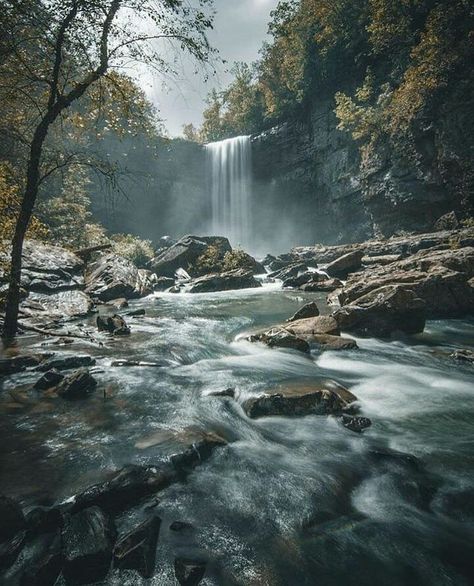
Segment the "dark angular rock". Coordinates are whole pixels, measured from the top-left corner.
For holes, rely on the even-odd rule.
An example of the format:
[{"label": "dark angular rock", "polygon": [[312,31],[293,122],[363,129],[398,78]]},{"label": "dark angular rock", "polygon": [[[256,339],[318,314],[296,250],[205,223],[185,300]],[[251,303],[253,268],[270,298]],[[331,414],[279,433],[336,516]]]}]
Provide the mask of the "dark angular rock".
[{"label": "dark angular rock", "polygon": [[14,500],[6,496],[0,495],[0,542],[6,541],[25,528],[25,519],[20,505]]},{"label": "dark angular rock", "polygon": [[95,390],[97,385],[97,382],[87,369],[81,369],[67,376],[60,382],[56,388],[58,395],[65,399],[70,400],[82,399],[85,398]]},{"label": "dark angular rock", "polygon": [[329,335],[325,334],[316,334],[311,336],[311,345],[316,347],[322,351],[329,350],[333,351],[344,350],[350,350],[357,349],[358,347],[357,343],[352,339],[340,336]]},{"label": "dark angular rock", "polygon": [[348,274],[357,270],[361,267],[362,264],[363,250],[355,250],[355,251],[347,253],[328,264],[325,269],[326,272],[329,276],[339,278],[345,278]]},{"label": "dark angular rock", "polygon": [[38,506],[29,511],[25,518],[26,525],[29,535],[34,535],[46,533],[53,533],[60,527],[62,520],[61,510],[56,507],[46,507]]},{"label": "dark angular rock", "polygon": [[456,214],[454,210],[443,215],[435,222],[433,227],[435,231],[454,230],[459,228],[460,224]]},{"label": "dark angular rock", "polygon": [[204,577],[206,570],[206,562],[199,560],[193,560],[185,558],[176,558],[174,564],[176,578],[181,586],[196,586]]},{"label": "dark angular rock", "polygon": [[213,391],[207,394],[207,396],[222,397],[234,398],[235,396],[235,389],[233,388],[229,388],[217,391]]},{"label": "dark angular rock", "polygon": [[156,549],[161,523],[161,519],[155,516],[153,516],[130,531],[125,535],[119,538],[114,549],[114,567],[122,569],[131,569],[135,570],[145,578],[151,578],[155,567]]},{"label": "dark angular rock", "polygon": [[190,447],[182,451],[171,456],[170,461],[180,476],[188,473],[210,457],[216,448],[225,446],[227,442],[219,436],[213,433],[203,433]]},{"label": "dark angular rock", "polygon": [[36,369],[41,372],[45,372],[50,371],[54,369],[59,370],[64,370],[92,366],[96,363],[95,359],[89,356],[64,356],[66,357],[53,358],[42,363]]},{"label": "dark angular rock", "polygon": [[41,363],[42,357],[38,355],[23,355],[21,356],[17,356],[10,358],[0,359],[0,376],[6,376],[20,372],[24,371],[27,368],[36,366]]},{"label": "dark angular rock", "polygon": [[54,368],[52,368],[43,374],[40,379],[38,379],[34,385],[34,389],[39,390],[46,390],[56,386],[64,379],[64,375]]},{"label": "dark angular rock", "polygon": [[251,271],[247,271],[243,269],[236,269],[236,270],[220,273],[205,275],[190,282],[189,293],[200,293],[222,291],[249,288],[256,288],[261,287],[261,283],[255,279]]},{"label": "dark angular rock", "polygon": [[295,278],[301,273],[307,272],[308,268],[306,264],[301,262],[297,262],[288,266],[284,268],[273,272],[268,275],[270,278],[280,279],[284,281]]},{"label": "dark angular rock", "polygon": [[177,480],[176,472],[170,464],[165,463],[157,466],[148,466],[128,465],[120,470],[108,481],[92,486],[75,496],[72,510],[76,511],[96,505],[108,512],[115,513],[126,509],[137,503],[142,499],[168,486]]},{"label": "dark angular rock", "polygon": [[356,417],[347,415],[343,415],[342,419],[342,423],[345,428],[355,432],[360,433],[372,425],[371,419],[364,417]]},{"label": "dark angular rock", "polygon": [[130,335],[130,329],[123,318],[115,313],[113,316],[98,316],[96,321],[97,325],[98,331],[105,331],[111,334],[116,335]]},{"label": "dark angular rock", "polygon": [[62,543],[64,562],[63,571],[67,584],[85,584],[103,579],[108,573],[112,558],[112,551],[116,535],[114,524],[99,507],[94,506],[71,515],[66,516],[62,532]]},{"label": "dark angular rock", "polygon": [[195,528],[194,527],[191,523],[180,521],[174,521],[170,524],[169,529],[174,532],[184,532],[191,531]]},{"label": "dark angular rock", "polygon": [[304,284],[299,287],[302,291],[309,292],[331,292],[342,287],[343,283],[339,279],[331,278],[332,279],[327,279],[315,281],[311,281]]},{"label": "dark angular rock", "polygon": [[319,308],[315,302],[311,302],[306,304],[302,307],[291,317],[286,322],[291,322],[296,321],[300,319],[303,319],[312,317],[316,317],[320,315]]},{"label": "dark angular rock", "polygon": [[282,286],[284,288],[299,288],[307,284],[320,282],[328,278],[321,273],[316,272],[312,271],[306,271],[296,276],[285,279]]}]

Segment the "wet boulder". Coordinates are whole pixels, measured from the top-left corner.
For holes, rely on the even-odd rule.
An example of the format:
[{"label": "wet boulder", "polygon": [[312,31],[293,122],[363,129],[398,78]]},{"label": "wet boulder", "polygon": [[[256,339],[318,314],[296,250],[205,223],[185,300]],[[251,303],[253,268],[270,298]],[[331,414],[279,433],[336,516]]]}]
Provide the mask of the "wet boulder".
[{"label": "wet boulder", "polygon": [[21,551],[25,543],[27,535],[24,530],[17,533],[8,539],[0,543],[0,570],[8,568],[14,563]]},{"label": "wet boulder", "polygon": [[205,275],[197,278],[191,281],[189,288],[189,293],[200,293],[222,291],[261,287],[261,283],[255,279],[251,271],[247,271],[243,269],[238,269],[228,272]]},{"label": "wet boulder", "polygon": [[86,287],[85,292],[92,297],[101,301],[107,302],[119,298],[130,299],[142,297],[153,292],[153,285],[148,272],[142,269],[138,269],[131,261],[115,254],[110,254],[102,257],[88,267],[86,274]]},{"label": "wet boulder", "polygon": [[113,546],[115,541],[116,533],[112,520],[96,505],[71,515],[66,516],[61,536],[64,562],[63,569],[65,579],[67,584],[86,584],[104,579],[108,572],[111,564]]},{"label": "wet boulder", "polygon": [[318,384],[307,386],[298,385],[283,387],[274,392],[269,393],[247,400],[242,407],[249,417],[258,418],[266,416],[303,416],[312,414],[323,415],[340,413],[358,399],[342,385],[333,381],[324,381]]},{"label": "wet boulder", "polygon": [[327,277],[321,273],[313,271],[306,271],[298,274],[298,275],[287,278],[283,281],[283,288],[299,288],[304,285],[309,283],[313,283],[325,280]]},{"label": "wet boulder", "polygon": [[23,318],[33,318],[47,323],[54,322],[67,322],[82,317],[90,315],[94,305],[91,299],[87,294],[80,290],[66,290],[46,294],[42,293],[32,292],[29,295],[20,305],[20,310]]},{"label": "wet boulder", "polygon": [[130,335],[130,329],[123,318],[115,313],[113,316],[98,316],[96,321],[98,330],[99,332],[104,331],[109,333],[113,335]]},{"label": "wet boulder", "polygon": [[309,302],[302,307],[291,317],[286,322],[293,322],[298,320],[307,318],[316,317],[320,315],[319,308],[315,302]]},{"label": "wet boulder", "polygon": [[56,391],[59,396],[67,400],[74,400],[87,398],[97,387],[97,380],[91,375],[87,369],[80,369],[69,375],[64,377],[60,383],[56,386]]},{"label": "wet boulder", "polygon": [[297,262],[292,264],[282,269],[280,269],[269,274],[269,277],[277,279],[284,281],[298,277],[302,273],[306,273],[308,270],[306,263],[301,262]]},{"label": "wet boulder", "polygon": [[174,564],[176,578],[180,586],[195,586],[200,583],[204,576],[206,571],[206,562],[201,560],[194,560],[186,558],[176,558]]},{"label": "wet boulder", "polygon": [[153,516],[145,521],[118,539],[113,552],[114,560],[114,567],[121,569],[129,569],[136,570],[139,574],[145,578],[151,578],[155,569],[156,548],[161,524],[161,520],[158,516]]},{"label": "wet boulder", "polygon": [[[291,253],[286,253],[280,255],[276,257],[272,257],[270,254],[264,261],[264,264],[268,265],[271,272],[274,272],[285,268],[298,262],[301,262],[301,259],[297,256]],[[265,261],[270,261],[266,263]]]},{"label": "wet boulder", "polygon": [[235,398],[235,389],[233,388],[227,388],[222,390],[212,391],[206,394],[206,396],[220,397],[227,398]]},{"label": "wet boulder", "polygon": [[96,363],[95,359],[86,355],[81,356],[74,356],[54,357],[40,364],[36,370],[42,372],[46,372],[54,369],[57,370],[64,370],[92,366]]},{"label": "wet boulder", "polygon": [[177,480],[177,475],[170,463],[161,463],[156,466],[148,466],[128,465],[117,472],[107,481],[92,486],[75,496],[72,506],[72,511],[79,511],[92,506],[100,506],[105,512],[116,513],[129,508],[138,503],[145,497],[161,490]]},{"label": "wet boulder", "polygon": [[350,273],[358,270],[362,265],[363,250],[356,250],[341,256],[327,265],[325,269],[326,272],[329,276],[337,278],[345,278]]},{"label": "wet boulder", "polygon": [[355,333],[362,335],[386,337],[397,331],[409,334],[415,334],[423,331],[426,318],[426,303],[409,288],[401,286],[388,286],[377,289],[358,299],[356,303],[343,306],[332,314],[341,330]]},{"label": "wet boulder", "polygon": [[[0,359],[0,376],[5,376],[13,374],[24,371],[27,367],[34,367],[40,364],[44,360],[44,356],[35,354],[33,355],[22,355],[16,356],[9,358]],[[47,355],[51,357],[51,354]]]},{"label": "wet boulder", "polygon": [[192,269],[198,258],[206,252],[210,246],[215,248],[219,257],[223,258],[226,252],[231,252],[232,249],[227,238],[217,236],[213,237],[195,236],[189,235],[182,238],[162,252],[150,262],[150,267],[155,274],[159,277],[164,277],[173,278],[177,269],[182,268],[191,274],[192,277],[197,275]]},{"label": "wet boulder", "polygon": [[[29,551],[27,555],[22,554],[19,571],[15,574],[15,578],[18,578],[21,586],[54,586],[57,582],[63,564],[61,545],[61,537],[59,531],[55,531],[36,538],[33,549]],[[17,581],[12,582],[17,584]]]},{"label": "wet boulder", "polygon": [[290,349],[308,353],[310,352],[309,344],[301,338],[291,333],[285,329],[277,326],[266,331],[251,335],[247,339],[251,342],[261,342],[272,348],[279,348]]},{"label": "wet boulder", "polygon": [[110,305],[117,309],[121,309],[125,308],[129,306],[127,299],[123,298],[120,298],[114,299],[108,302],[108,305]]},{"label": "wet boulder", "polygon": [[33,388],[37,390],[47,390],[51,388],[55,387],[64,379],[64,375],[60,373],[57,369],[53,368],[44,373],[36,382]]},{"label": "wet boulder", "polygon": [[316,348],[321,351],[326,351],[353,350],[359,348],[355,340],[346,337],[324,334],[315,334],[311,336],[311,346]]}]

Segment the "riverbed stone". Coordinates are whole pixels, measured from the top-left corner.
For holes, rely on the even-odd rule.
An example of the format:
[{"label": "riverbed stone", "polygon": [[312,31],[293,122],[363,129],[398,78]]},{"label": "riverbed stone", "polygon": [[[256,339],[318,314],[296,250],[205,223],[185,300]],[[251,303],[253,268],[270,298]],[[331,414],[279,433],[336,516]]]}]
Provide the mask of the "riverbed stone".
[{"label": "riverbed stone", "polygon": [[342,385],[333,381],[325,381],[318,384],[302,386],[298,385],[282,387],[275,391],[266,393],[260,396],[247,400],[242,407],[249,417],[256,418],[267,416],[303,416],[311,414],[325,415],[329,414],[340,413],[351,404],[357,401],[357,397]]},{"label": "riverbed stone", "polygon": [[474,351],[467,349],[460,349],[456,350],[450,354],[451,358],[452,358],[457,361],[462,362],[474,364]]},{"label": "riverbed stone", "polygon": [[167,290],[174,286],[175,282],[174,278],[161,276],[163,277],[158,277],[154,283],[153,286],[154,291],[162,292]]},{"label": "riverbed stone", "polygon": [[121,569],[129,569],[136,570],[139,574],[145,578],[151,578],[155,567],[156,549],[161,523],[161,519],[155,515],[153,516],[132,529],[124,535],[119,537],[115,546],[113,554],[114,558],[114,567]]},{"label": "riverbed stone", "polygon": [[319,350],[324,351],[329,350],[333,351],[346,350],[353,350],[358,348],[356,341],[350,338],[339,336],[324,334],[315,334],[311,336],[311,346],[316,346]]},{"label": "riverbed stone", "polygon": [[348,274],[357,270],[361,267],[362,263],[363,252],[360,250],[356,250],[343,255],[330,263],[326,266],[325,271],[329,276],[337,278],[345,278]]},{"label": "riverbed stone", "polygon": [[51,368],[44,373],[36,382],[33,388],[37,390],[47,390],[51,388],[55,387],[64,379],[64,375],[54,368]]},{"label": "riverbed stone", "polygon": [[112,315],[114,316],[98,316],[96,320],[97,326],[99,332],[104,331],[109,333],[113,335],[130,335],[130,329],[123,317],[117,314]]},{"label": "riverbed stone", "polygon": [[331,292],[342,287],[343,283],[339,279],[335,278],[330,278],[321,280],[314,281],[310,281],[300,286],[299,289],[306,292]]},{"label": "riverbed stone", "polygon": [[341,330],[356,333],[360,335],[386,337],[397,331],[409,334],[415,334],[423,331],[426,319],[426,303],[418,297],[416,293],[407,287],[395,285],[379,288],[357,299],[356,303],[345,305],[331,314],[337,322]]},{"label": "riverbed stone", "polygon": [[315,335],[330,335],[337,336],[341,332],[337,321],[332,316],[318,316],[296,320],[287,324],[286,327],[287,331],[296,336],[309,342],[313,339]]},{"label": "riverbed stone", "polygon": [[67,584],[86,584],[104,579],[108,572],[112,558],[112,551],[116,536],[116,531],[112,521],[97,505],[66,516],[62,532],[62,545],[64,562],[63,569],[65,579]]},{"label": "riverbed stone", "polygon": [[25,528],[25,519],[21,507],[14,499],[4,495],[0,495],[0,542],[1,542],[11,539],[16,534]]},{"label": "riverbed stone", "polygon": [[298,350],[309,354],[310,350],[309,344],[303,339],[295,335],[284,328],[276,326],[265,331],[250,335],[247,339],[252,342],[261,342],[272,348],[278,348]]},{"label": "riverbed stone", "polygon": [[343,414],[342,419],[342,423],[345,428],[357,433],[360,433],[372,425],[370,418],[354,416]]},{"label": "riverbed stone", "polygon": [[252,272],[242,269],[236,269],[236,270],[220,273],[206,275],[197,278],[191,281],[188,292],[193,293],[200,293],[222,291],[250,288],[256,288],[261,287],[261,283],[255,279]]},{"label": "riverbed stone", "polygon": [[316,317],[320,315],[320,311],[315,301],[306,304],[302,307],[292,316],[286,322],[293,322],[298,320],[312,317]]},{"label": "riverbed stone", "polygon": [[97,380],[91,375],[87,369],[80,369],[65,377],[63,379],[56,387],[57,394],[61,397],[68,400],[75,400],[87,398],[97,387]]}]

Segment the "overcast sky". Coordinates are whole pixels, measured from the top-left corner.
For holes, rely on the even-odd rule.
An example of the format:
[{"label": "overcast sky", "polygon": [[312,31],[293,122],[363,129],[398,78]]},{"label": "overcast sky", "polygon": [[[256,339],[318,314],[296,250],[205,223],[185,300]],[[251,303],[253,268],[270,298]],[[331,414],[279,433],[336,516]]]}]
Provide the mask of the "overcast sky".
[{"label": "overcast sky", "polygon": [[209,33],[208,37],[211,45],[219,50],[220,57],[229,63],[225,66],[220,66],[217,74],[205,82],[202,74],[194,75],[194,69],[187,59],[181,62],[178,80],[165,82],[168,87],[163,87],[163,80],[155,79],[144,79],[144,89],[157,107],[171,137],[181,135],[183,124],[191,122],[197,126],[201,124],[206,95],[212,88],[223,89],[232,77],[225,70],[236,61],[255,61],[263,42],[267,37],[267,26],[271,11],[278,5],[278,0],[214,0],[216,15],[214,23],[214,30]]}]

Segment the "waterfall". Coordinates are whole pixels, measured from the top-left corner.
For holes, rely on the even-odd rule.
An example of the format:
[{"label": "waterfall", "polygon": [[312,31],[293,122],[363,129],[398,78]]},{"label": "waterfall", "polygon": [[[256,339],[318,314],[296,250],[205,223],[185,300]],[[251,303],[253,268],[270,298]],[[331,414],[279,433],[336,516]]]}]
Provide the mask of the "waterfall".
[{"label": "waterfall", "polygon": [[239,245],[245,248],[250,248],[252,233],[250,207],[251,185],[251,145],[249,136],[241,136],[207,144],[209,174],[211,183],[212,223],[212,234],[227,236],[233,246]]}]

